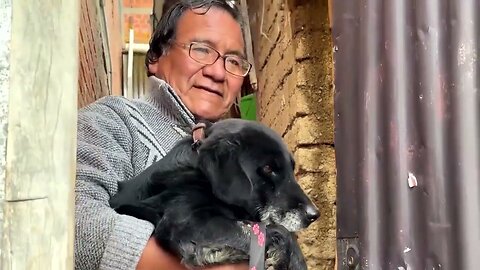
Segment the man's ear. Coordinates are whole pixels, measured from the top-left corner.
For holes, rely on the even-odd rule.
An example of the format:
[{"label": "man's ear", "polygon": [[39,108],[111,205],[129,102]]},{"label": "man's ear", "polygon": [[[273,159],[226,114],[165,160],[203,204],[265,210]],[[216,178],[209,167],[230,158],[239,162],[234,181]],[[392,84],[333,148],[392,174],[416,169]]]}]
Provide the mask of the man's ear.
[{"label": "man's ear", "polygon": [[248,174],[244,171],[244,167],[240,162],[240,151],[242,151],[240,145],[232,143],[227,139],[220,139],[214,146],[212,145],[206,149],[202,146],[199,163],[200,168],[211,182],[212,188],[215,195],[223,201],[227,203],[240,206],[244,206],[251,198],[253,186]]},{"label": "man's ear", "polygon": [[154,63],[149,63],[148,66],[148,72],[151,74],[158,74],[158,60]]}]

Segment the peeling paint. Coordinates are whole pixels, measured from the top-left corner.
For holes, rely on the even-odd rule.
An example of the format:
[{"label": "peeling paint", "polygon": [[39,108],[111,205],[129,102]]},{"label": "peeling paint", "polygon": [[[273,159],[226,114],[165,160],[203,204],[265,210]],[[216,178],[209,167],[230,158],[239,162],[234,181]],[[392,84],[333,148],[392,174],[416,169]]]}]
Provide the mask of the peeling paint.
[{"label": "peeling paint", "polygon": [[416,178],[414,174],[410,172],[408,174],[408,184],[410,188],[412,188],[418,186],[418,183]]}]

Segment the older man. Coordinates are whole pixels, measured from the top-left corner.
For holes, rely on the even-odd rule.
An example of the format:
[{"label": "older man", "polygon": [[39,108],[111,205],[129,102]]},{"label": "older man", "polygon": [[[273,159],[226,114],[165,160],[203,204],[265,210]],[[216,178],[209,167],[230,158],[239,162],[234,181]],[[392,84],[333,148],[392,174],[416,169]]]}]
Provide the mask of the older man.
[{"label": "older man", "polygon": [[[118,183],[135,176],[155,161],[162,158],[199,118],[215,121],[221,118],[231,107],[251,66],[244,55],[245,47],[238,10],[223,0],[182,0],[170,8],[159,23],[151,40],[146,63],[154,87],[143,100],[128,100],[121,97],[105,97],[81,110],[78,119],[78,137],[76,201],[75,269],[148,269],[169,270],[184,269],[177,259],[168,254],[150,237],[153,230],[153,224],[128,216],[118,215],[109,206],[108,201],[117,191]],[[246,263],[241,265],[221,266],[212,269],[247,269]]]}]

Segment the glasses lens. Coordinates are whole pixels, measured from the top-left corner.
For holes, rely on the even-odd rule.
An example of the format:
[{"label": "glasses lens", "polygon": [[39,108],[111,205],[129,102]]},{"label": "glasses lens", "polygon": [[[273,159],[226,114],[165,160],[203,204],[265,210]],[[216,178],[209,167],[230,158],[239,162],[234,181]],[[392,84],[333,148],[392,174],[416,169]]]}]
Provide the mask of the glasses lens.
[{"label": "glasses lens", "polygon": [[203,64],[209,65],[214,63],[217,59],[219,55],[216,51],[209,47],[201,44],[196,43],[192,43],[190,47],[190,57],[196,61]]},{"label": "glasses lens", "polygon": [[249,71],[251,66],[249,62],[246,60],[240,57],[236,56],[227,56],[225,59],[225,69],[229,72],[235,75],[240,76],[245,76]]},{"label": "glasses lens", "polygon": [[[194,60],[202,64],[206,65],[210,65],[216,62],[220,55],[216,50],[206,45],[199,43],[191,43],[189,53],[190,57]],[[230,73],[237,76],[246,76],[251,69],[251,65],[248,61],[243,58],[236,55],[229,55],[225,57],[224,63],[225,65],[225,70]]]}]

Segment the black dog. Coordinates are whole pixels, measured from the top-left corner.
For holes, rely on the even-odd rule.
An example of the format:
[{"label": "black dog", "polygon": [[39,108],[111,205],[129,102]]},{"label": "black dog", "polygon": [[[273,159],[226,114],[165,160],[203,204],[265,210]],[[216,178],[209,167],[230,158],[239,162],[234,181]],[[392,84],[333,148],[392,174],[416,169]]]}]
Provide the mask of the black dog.
[{"label": "black dog", "polygon": [[110,200],[110,204],[118,213],[131,215],[151,222],[156,225],[153,235],[160,245],[180,258],[185,265],[192,267],[248,261],[250,238],[249,221],[267,223],[266,248],[266,269],[307,269],[304,258],[292,232],[305,228],[319,217],[319,212],[297,183],[294,174],[294,160],[280,137],[273,131],[260,123],[236,119],[228,119],[209,125],[205,131],[205,137],[196,151],[192,149],[192,137],[183,139],[162,159],[131,180],[119,183],[119,192]]}]

